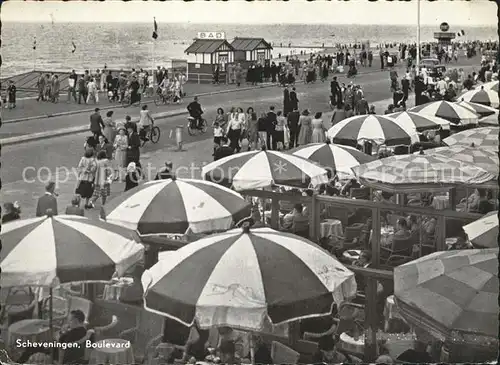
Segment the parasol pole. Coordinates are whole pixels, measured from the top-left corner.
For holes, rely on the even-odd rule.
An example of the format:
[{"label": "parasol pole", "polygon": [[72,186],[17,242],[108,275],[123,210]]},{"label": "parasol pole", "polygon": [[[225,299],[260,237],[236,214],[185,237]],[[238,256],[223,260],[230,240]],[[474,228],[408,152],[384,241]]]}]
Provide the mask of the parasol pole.
[{"label": "parasol pole", "polygon": [[254,342],[253,333],[251,332],[249,337],[250,345],[250,350],[251,364],[255,365],[255,355]]},{"label": "parasol pole", "polygon": [[[52,284],[49,289],[49,328],[50,338],[51,338],[55,337],[53,335],[53,289]],[[54,353],[52,350],[50,355],[51,359],[52,364],[54,360]]]}]

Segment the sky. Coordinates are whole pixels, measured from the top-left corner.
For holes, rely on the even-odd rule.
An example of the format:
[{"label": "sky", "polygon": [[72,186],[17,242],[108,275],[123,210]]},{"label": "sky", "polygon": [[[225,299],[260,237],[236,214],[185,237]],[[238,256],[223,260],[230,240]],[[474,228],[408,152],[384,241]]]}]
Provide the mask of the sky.
[{"label": "sky", "polygon": [[[417,2],[389,2],[385,1],[371,2],[364,0],[353,0],[346,2],[336,0],[308,2],[304,0],[276,1],[262,1],[246,2],[242,0],[231,0],[226,2],[197,0],[190,2],[175,0],[163,2],[134,0],[126,3],[119,0],[108,0],[104,2],[73,2],[47,1],[43,2],[13,0],[2,3],[1,16],[3,22],[80,22],[151,22],[154,16],[158,23],[211,23],[215,24],[234,23],[258,24],[291,23],[324,24],[361,24],[406,25],[410,22],[417,22]],[[421,0],[421,25],[437,25],[445,21],[451,25],[476,26],[497,26],[496,3],[487,0],[457,1],[440,0],[433,3]]]}]

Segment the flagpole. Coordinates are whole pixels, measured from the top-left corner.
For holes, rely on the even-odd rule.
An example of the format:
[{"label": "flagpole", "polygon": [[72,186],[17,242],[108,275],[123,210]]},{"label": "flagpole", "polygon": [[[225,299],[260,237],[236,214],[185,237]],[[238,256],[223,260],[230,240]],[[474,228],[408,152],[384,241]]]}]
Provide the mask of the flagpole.
[{"label": "flagpole", "polygon": [[416,0],[417,8],[417,54],[416,58],[417,68],[419,67],[420,63],[420,57],[421,53],[420,44],[420,0]]}]

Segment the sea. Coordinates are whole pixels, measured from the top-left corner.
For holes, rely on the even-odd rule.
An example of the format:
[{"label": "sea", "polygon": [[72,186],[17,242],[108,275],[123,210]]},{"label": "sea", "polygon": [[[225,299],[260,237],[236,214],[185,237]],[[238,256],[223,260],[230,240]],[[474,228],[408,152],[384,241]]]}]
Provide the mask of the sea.
[{"label": "sea", "polygon": [[[279,52],[286,52],[279,46],[306,47],[334,47],[337,43],[346,44],[358,42],[370,42],[371,46],[387,43],[416,43],[416,30],[414,26],[342,25],[279,24],[273,25],[235,24],[216,25],[212,24],[159,24],[159,36],[156,41],[152,40],[152,23],[13,23],[2,22],[2,64],[0,69],[2,78],[34,70],[48,70],[61,71],[103,68],[106,64],[109,69],[151,68],[153,64],[161,65],[163,60],[185,58],[184,50],[192,43],[198,32],[209,31],[225,32],[226,38],[230,41],[235,37],[263,37],[275,47],[273,57],[277,57]],[[459,32],[464,29],[465,34],[461,40],[497,40],[497,27],[458,27],[450,31]],[[421,28],[421,42],[433,41],[433,33],[440,30],[436,27],[425,26]],[[36,50],[32,49],[36,38]]]}]

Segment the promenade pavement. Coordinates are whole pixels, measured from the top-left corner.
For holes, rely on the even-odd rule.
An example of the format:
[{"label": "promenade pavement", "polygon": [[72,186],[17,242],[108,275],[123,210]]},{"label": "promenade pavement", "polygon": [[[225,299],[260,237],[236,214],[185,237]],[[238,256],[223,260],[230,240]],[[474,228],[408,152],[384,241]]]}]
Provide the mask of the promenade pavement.
[{"label": "promenade pavement", "polygon": [[[35,216],[37,200],[44,192],[44,185],[51,179],[57,183],[58,207],[60,213],[64,213],[65,209],[70,203],[77,185],[76,175],[69,166],[68,170],[59,169],[56,173],[50,175],[46,174],[38,177],[31,177],[25,180],[3,183],[2,190],[2,203],[18,201],[21,207],[23,218]],[[213,142],[211,137],[207,136],[203,139],[185,144],[183,151],[178,152],[174,146],[167,146],[158,150],[150,150],[141,154],[141,162],[149,178],[153,179],[158,169],[163,167],[165,161],[172,161],[178,178],[192,178],[197,179],[201,177],[201,167],[213,161],[212,155],[213,151]],[[114,182],[111,188],[111,199],[120,195],[124,190],[124,182]],[[99,214],[100,201],[97,201],[95,209],[86,211],[86,216],[98,220]],[[386,99],[371,103],[379,110],[385,109],[392,100]],[[330,111],[322,116],[328,127],[332,112]],[[411,97],[408,105],[413,105],[415,99]]]},{"label": "promenade pavement", "polygon": [[[75,133],[63,136],[13,145],[4,145],[2,149],[2,183],[6,183],[23,180],[23,169],[28,167],[39,170],[41,174],[51,174],[58,168],[76,166],[82,154],[84,141],[89,132]],[[258,114],[268,111],[270,106],[274,105],[277,111],[282,108],[282,89],[277,87],[263,89],[244,91],[233,93],[203,97],[201,101],[205,111],[205,117],[210,123],[214,118],[217,107],[223,107],[226,111],[233,106],[240,106],[246,110],[251,105]],[[31,133],[50,131],[55,134],[57,129],[61,128],[82,126],[86,129],[89,122],[89,114],[78,114],[61,117],[7,124],[1,128],[10,133],[16,130],[21,131],[29,129]],[[329,98],[329,84],[319,82],[314,84],[304,85],[297,85],[297,91],[301,109],[307,108],[312,112],[329,110],[328,102]],[[368,102],[390,98],[388,73],[378,73],[364,76],[353,80],[363,86]],[[162,133],[159,143],[155,145],[148,142],[143,149],[143,153],[148,153],[175,145],[175,126],[180,125],[186,125],[186,115],[179,115],[174,117],[157,120],[156,124],[160,127]],[[123,118],[127,112],[132,116],[138,116],[138,109],[133,110],[128,108],[116,110],[116,119]],[[185,143],[211,138],[211,131],[205,135],[192,137],[184,133],[184,139]],[[177,110],[185,108],[185,104],[178,106],[172,106],[155,109],[151,106],[153,114],[157,110]],[[27,177],[33,177],[34,172],[28,172]],[[385,109],[377,111],[382,113]]]}]

